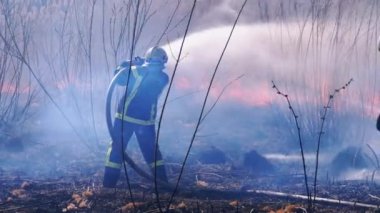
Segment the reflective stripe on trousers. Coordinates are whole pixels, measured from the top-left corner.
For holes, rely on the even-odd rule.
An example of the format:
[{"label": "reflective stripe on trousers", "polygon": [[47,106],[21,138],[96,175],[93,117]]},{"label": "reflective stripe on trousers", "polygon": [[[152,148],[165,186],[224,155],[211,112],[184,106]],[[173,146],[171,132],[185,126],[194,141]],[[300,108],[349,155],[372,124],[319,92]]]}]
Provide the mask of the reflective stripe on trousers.
[{"label": "reflective stripe on trousers", "polygon": [[[105,162],[105,166],[108,167],[116,169],[120,169],[122,166],[122,164],[116,163],[111,161],[110,159],[110,155],[112,150],[112,146],[111,145],[108,149],[106,156]],[[155,166],[159,167],[160,166],[164,166],[164,161],[162,160],[157,160],[155,164],[155,162],[149,164],[150,166],[150,168],[154,168]]]},{"label": "reflective stripe on trousers", "polygon": [[155,162],[151,163],[150,162],[150,167],[153,168],[156,166],[159,167],[159,166],[163,166],[164,165],[164,161],[162,160],[157,160],[155,164]]},{"label": "reflective stripe on trousers", "polygon": [[152,120],[143,120],[134,118],[129,116],[125,114],[124,113],[124,118],[122,114],[123,113],[115,113],[115,118],[129,122],[135,124],[147,126],[156,124],[154,119]]},{"label": "reflective stripe on trousers", "polygon": [[105,162],[105,166],[108,167],[116,169],[121,169],[122,164],[116,163],[111,161],[110,158],[112,150],[112,144],[108,149],[106,156]]}]

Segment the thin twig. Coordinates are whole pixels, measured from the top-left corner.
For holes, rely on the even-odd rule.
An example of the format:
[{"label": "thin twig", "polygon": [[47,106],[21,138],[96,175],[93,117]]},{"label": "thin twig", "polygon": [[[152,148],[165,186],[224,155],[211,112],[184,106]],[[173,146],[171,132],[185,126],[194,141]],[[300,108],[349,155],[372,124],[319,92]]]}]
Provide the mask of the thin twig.
[{"label": "thin twig", "polygon": [[[60,113],[78,137],[88,149],[94,151],[93,147],[88,144],[82,137],[77,130],[74,125],[60,106],[54,99],[37,75],[20,49],[18,44],[15,38],[14,32],[13,32],[9,22],[8,18],[5,14],[4,16],[7,29],[9,30],[12,36],[12,41],[11,41],[14,45],[15,50],[17,55],[15,57],[19,59],[22,63],[26,65],[27,68],[31,74],[48,98]],[[6,43],[10,46],[12,45],[6,39],[4,35],[0,32],[0,38]],[[93,152],[90,153],[93,154]]]},{"label": "thin twig", "polygon": [[161,41],[165,34],[166,36],[168,29],[170,26],[175,16],[182,1],[183,0],[177,0],[177,3],[175,8],[169,19],[169,21],[168,21],[166,26],[161,34],[161,35],[158,40],[157,39],[156,45],[159,45]]},{"label": "thin twig", "polygon": [[245,0],[241,7],[236,19],[233,25],[228,38],[226,42],[223,50],[221,54],[217,63],[211,79],[209,83],[208,89],[205,97],[203,103],[201,111],[194,131],[185,157],[177,180],[175,188],[171,196],[168,204],[168,208],[170,206],[178,189],[179,183],[181,179],[188,157],[198,130],[204,113],[205,108],[211,88],[217,72],[222,59],[227,48],[235,28],[241,14],[247,2],[247,0]]},{"label": "thin twig", "polygon": [[[155,142],[154,167],[154,181],[156,196],[158,200],[158,196],[157,175],[157,164],[158,146],[160,131],[163,116],[168,99],[170,91],[172,87],[174,80],[175,75],[178,67],[179,61],[178,59],[182,57],[181,56],[185,40],[186,40],[187,35],[190,25],[193,16],[192,16],[195,9],[196,4],[197,0],[194,0],[190,15],[182,41],[178,55],[177,59],[171,78],[169,85],[169,87],[164,100],[163,105],[159,119],[157,131],[156,142]],[[168,210],[170,206],[170,201],[167,208]],[[161,212],[161,208],[159,206],[160,210]]]},{"label": "thin twig", "polygon": [[369,148],[376,160],[376,167],[379,168],[380,168],[379,158],[378,157],[376,153],[373,149],[368,143],[367,146]]},{"label": "thin twig", "polygon": [[[128,71],[128,75],[127,82],[124,93],[124,99],[121,100],[127,100],[127,95],[131,71],[133,54],[134,54],[135,42],[134,43],[137,25],[137,20],[139,13],[140,0],[138,0],[137,3],[135,13],[133,29],[132,39],[130,55],[130,61]],[[127,182],[129,192],[133,206],[133,207],[136,212],[136,206],[134,200],[130,182],[126,166],[125,160],[124,149],[125,149],[124,144],[124,120],[121,120],[121,148],[122,162]],[[122,118],[124,118],[125,110],[125,104],[123,104],[122,111]]]},{"label": "thin twig", "polygon": [[229,86],[236,81],[240,79],[245,75],[243,74],[242,74],[225,85],[215,101],[209,109],[205,114],[202,119],[201,122],[202,123],[209,114],[214,108],[219,101],[221,97]]},{"label": "thin twig", "polygon": [[313,201],[315,204],[315,200],[317,191],[316,183],[317,185],[317,178],[319,163],[319,155],[321,140],[323,134],[324,134],[323,130],[326,119],[327,113],[329,108],[331,108],[331,104],[333,100],[334,96],[342,90],[346,89],[351,83],[353,81],[352,77],[345,85],[339,88],[334,90],[333,94],[329,95],[329,98],[326,106],[324,106],[324,112],[321,118],[322,120],[321,126],[320,129],[318,136],[317,146],[316,155],[316,160],[314,178],[314,197]]},{"label": "thin twig", "polygon": [[312,205],[311,200],[311,195],[309,189],[307,173],[305,160],[304,153],[303,144],[301,136],[301,132],[298,120],[298,114],[297,116],[293,108],[290,101],[288,95],[281,92],[275,84],[273,80],[272,82],[273,86],[271,87],[276,90],[277,94],[285,98],[288,104],[288,106],[292,113],[296,125],[299,143],[301,153],[303,168],[304,174],[304,178],[306,190],[306,193],[308,197],[308,209],[311,209]]}]

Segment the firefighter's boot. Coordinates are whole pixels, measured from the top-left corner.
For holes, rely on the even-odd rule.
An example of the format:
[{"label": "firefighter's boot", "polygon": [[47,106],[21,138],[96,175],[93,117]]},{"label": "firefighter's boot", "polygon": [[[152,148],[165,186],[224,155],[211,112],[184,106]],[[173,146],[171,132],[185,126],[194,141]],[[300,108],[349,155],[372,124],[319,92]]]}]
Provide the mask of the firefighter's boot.
[{"label": "firefighter's boot", "polygon": [[155,171],[157,176],[157,179],[163,182],[168,183],[168,180],[166,172],[165,165],[157,165],[156,170],[156,171],[155,170],[153,165],[153,168],[150,170],[152,171],[152,175],[153,177],[155,176]]},{"label": "firefighter's boot", "polygon": [[105,171],[103,181],[103,187],[110,188],[115,188],[120,175],[120,169],[113,168],[107,167],[105,167]]}]

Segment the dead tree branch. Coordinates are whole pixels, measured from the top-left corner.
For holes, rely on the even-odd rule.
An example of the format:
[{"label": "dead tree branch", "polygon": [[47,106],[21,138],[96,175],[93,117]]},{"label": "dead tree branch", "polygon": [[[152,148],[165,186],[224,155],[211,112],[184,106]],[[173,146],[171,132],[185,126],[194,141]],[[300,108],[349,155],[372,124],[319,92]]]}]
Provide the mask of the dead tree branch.
[{"label": "dead tree branch", "polygon": [[295,112],[294,108],[293,108],[289,98],[288,95],[280,91],[273,81],[272,82],[273,86],[271,87],[276,90],[277,94],[285,98],[287,102],[288,106],[292,113],[296,126],[297,130],[298,138],[300,149],[302,160],[303,169],[304,173],[304,177],[306,192],[308,199],[308,209],[311,209],[312,205],[311,200],[311,194],[309,188],[308,182],[308,178],[307,173],[305,160],[304,153],[303,143],[301,135],[301,131],[298,119],[299,117]]}]

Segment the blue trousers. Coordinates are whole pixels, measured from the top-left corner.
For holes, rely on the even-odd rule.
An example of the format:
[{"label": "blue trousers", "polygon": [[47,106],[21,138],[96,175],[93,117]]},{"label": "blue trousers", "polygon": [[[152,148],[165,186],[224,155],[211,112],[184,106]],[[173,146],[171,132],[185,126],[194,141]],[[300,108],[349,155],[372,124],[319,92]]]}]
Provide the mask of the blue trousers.
[{"label": "blue trousers", "polygon": [[103,182],[103,186],[112,188],[115,187],[120,175],[120,171],[122,166],[123,157],[123,153],[124,153],[129,141],[133,134],[135,134],[141,151],[146,162],[150,167],[153,175],[155,164],[157,167],[157,178],[163,181],[167,182],[166,170],[163,162],[161,153],[158,148],[157,153],[156,163],[154,162],[155,158],[155,140],[156,138],[155,125],[141,125],[123,121],[119,119],[115,119],[114,124],[114,129],[112,133],[113,141],[107,152],[106,160],[105,165],[105,170]]}]

